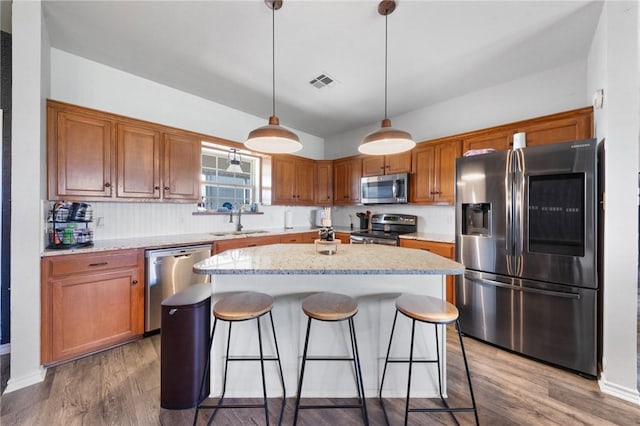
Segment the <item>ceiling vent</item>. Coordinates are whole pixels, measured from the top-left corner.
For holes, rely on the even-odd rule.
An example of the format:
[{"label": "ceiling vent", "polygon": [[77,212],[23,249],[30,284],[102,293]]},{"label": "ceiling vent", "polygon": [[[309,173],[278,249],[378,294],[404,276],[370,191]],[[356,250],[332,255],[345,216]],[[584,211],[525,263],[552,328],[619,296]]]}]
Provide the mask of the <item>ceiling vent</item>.
[{"label": "ceiling vent", "polygon": [[335,85],[336,80],[332,77],[327,74],[327,73],[323,73],[309,81],[309,84],[319,89],[329,86],[331,86]]}]

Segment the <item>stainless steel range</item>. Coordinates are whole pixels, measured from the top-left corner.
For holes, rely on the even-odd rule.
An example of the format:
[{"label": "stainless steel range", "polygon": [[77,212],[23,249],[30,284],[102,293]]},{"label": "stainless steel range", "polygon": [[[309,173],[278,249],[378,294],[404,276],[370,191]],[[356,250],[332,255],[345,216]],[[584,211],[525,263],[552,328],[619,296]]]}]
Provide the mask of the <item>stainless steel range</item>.
[{"label": "stainless steel range", "polygon": [[372,215],[370,222],[370,230],[351,233],[350,244],[379,244],[399,246],[399,236],[403,234],[412,233],[417,231],[417,216],[413,215],[381,213]]}]

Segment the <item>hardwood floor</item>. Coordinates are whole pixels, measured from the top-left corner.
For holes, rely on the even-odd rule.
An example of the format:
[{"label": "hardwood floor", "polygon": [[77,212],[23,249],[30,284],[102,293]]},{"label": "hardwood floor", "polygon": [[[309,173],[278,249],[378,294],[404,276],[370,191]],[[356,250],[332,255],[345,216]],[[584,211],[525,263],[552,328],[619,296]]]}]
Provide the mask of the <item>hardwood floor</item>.
[{"label": "hardwood floor", "polygon": [[[49,369],[45,382],[1,396],[0,405],[0,425],[191,425],[193,410],[166,410],[159,407],[160,393],[160,337],[156,335],[85,358]],[[486,425],[640,425],[640,407],[600,393],[595,381],[518,356],[469,338],[464,338],[467,351],[481,424]],[[461,354],[454,329],[450,329],[448,334],[449,404],[468,404],[468,396]],[[359,410],[306,410],[300,413],[299,425],[361,425]],[[215,425],[264,424],[264,413],[261,409],[220,410],[215,419]],[[456,424],[448,414],[432,414],[412,413],[409,419],[409,424]],[[387,403],[391,424],[403,424],[404,399],[389,399]],[[367,399],[371,425],[384,425],[384,418],[377,399]],[[295,401],[288,399],[283,424],[292,424]],[[276,424],[281,402],[275,398],[270,404],[271,423]],[[460,424],[473,424],[473,413],[457,414]],[[415,401],[416,406],[435,404],[427,400]],[[198,424],[206,424],[209,414],[205,411]],[[3,356],[4,365],[8,360]],[[310,403],[327,401],[315,400]]]}]

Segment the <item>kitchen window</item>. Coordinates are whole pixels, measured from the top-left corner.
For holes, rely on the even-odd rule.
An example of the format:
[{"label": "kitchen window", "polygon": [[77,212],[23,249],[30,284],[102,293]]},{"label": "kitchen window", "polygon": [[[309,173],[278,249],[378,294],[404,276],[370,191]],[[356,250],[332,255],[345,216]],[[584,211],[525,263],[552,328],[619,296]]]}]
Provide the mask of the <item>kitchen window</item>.
[{"label": "kitchen window", "polygon": [[230,165],[229,150],[206,143],[202,144],[202,159],[201,192],[205,208],[214,211],[220,208],[224,208],[230,204],[234,208],[239,204],[253,204],[256,192],[256,184],[259,171],[259,161],[257,157],[253,157],[239,150],[241,172],[227,171]]}]

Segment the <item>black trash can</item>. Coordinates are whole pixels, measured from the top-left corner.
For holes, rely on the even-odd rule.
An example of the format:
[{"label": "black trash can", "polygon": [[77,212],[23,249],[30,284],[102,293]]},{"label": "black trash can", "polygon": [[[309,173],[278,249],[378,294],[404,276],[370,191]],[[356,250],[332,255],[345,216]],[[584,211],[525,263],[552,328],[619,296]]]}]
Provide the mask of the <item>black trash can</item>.
[{"label": "black trash can", "polygon": [[196,407],[209,393],[210,386],[209,373],[206,377],[203,393],[199,395],[201,378],[209,356],[208,343],[210,330],[211,306],[211,287],[209,283],[193,285],[165,299],[161,304],[161,407],[168,409],[183,409]]}]

